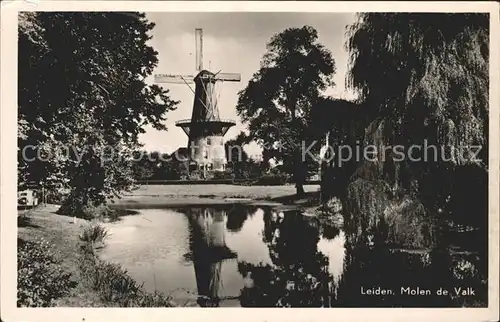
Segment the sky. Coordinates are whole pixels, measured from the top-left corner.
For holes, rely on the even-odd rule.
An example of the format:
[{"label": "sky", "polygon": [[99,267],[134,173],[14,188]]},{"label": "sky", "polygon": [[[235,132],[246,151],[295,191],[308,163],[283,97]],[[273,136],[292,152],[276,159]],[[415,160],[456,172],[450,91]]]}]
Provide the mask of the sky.
[{"label": "sky", "polygon": [[[356,94],[345,89],[345,78],[348,66],[348,54],[344,47],[346,26],[354,22],[355,13],[266,13],[259,12],[219,13],[209,12],[197,13],[155,13],[147,13],[148,20],[156,24],[151,34],[150,44],[158,53],[159,64],[153,74],[180,74],[195,75],[195,28],[203,28],[203,68],[216,72],[220,70],[224,72],[241,74],[241,82],[224,82],[218,84],[219,96],[219,112],[221,118],[234,120],[237,124],[226,133],[225,140],[231,139],[247,127],[241,123],[236,111],[238,92],[245,88],[254,73],[259,69],[261,60],[266,51],[266,45],[273,35],[291,27],[313,26],[318,32],[319,42],[331,51],[336,64],[335,87],[329,89],[326,93],[337,98],[353,99]],[[147,151],[155,151],[170,153],[187,145],[188,138],[181,128],[175,126],[175,121],[190,118],[193,104],[193,93],[186,84],[157,84],[168,90],[171,98],[180,102],[176,110],[168,113],[165,123],[168,131],[158,131],[149,126],[145,128],[146,132],[139,137]],[[262,152],[255,142],[243,147],[249,155],[256,157]],[[152,84],[155,78],[151,76],[147,81]]]}]

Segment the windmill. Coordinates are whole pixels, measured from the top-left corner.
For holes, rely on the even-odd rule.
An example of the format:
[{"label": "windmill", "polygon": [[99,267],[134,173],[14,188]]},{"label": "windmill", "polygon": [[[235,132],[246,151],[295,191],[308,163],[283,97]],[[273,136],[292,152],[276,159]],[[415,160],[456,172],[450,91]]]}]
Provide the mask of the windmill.
[{"label": "windmill", "polygon": [[[194,95],[194,101],[191,119],[180,120],[176,122],[176,127],[181,127],[188,137],[188,146],[190,166],[190,171],[196,169],[206,175],[207,171],[224,171],[227,163],[224,146],[223,137],[231,127],[235,125],[235,121],[229,120],[221,119],[219,114],[217,84],[224,81],[239,82],[241,79],[241,75],[236,73],[221,73],[220,71],[216,73],[203,69],[203,33],[202,29],[195,29],[195,36],[196,58],[196,71],[199,73],[195,76],[189,75],[177,75],[161,74],[155,75],[155,82],[160,83],[183,84],[188,85]],[[191,86],[194,82],[195,88]]]}]

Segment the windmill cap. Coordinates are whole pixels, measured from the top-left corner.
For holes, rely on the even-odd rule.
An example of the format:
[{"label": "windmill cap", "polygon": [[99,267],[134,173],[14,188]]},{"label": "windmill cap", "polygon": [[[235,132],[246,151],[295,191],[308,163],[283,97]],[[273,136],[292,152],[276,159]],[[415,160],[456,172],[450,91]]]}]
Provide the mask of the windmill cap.
[{"label": "windmill cap", "polygon": [[211,72],[206,70],[203,70],[199,72],[194,79],[196,80],[199,79],[205,79],[205,78],[209,79],[214,77],[215,75],[215,74]]}]

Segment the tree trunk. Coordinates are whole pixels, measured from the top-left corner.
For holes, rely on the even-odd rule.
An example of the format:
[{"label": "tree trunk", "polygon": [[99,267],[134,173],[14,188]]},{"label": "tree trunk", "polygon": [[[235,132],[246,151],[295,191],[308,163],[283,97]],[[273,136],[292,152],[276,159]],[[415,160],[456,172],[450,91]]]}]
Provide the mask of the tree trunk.
[{"label": "tree trunk", "polygon": [[296,187],[296,191],[297,199],[298,199],[302,198],[305,194],[304,187],[302,182],[297,182],[295,186]]},{"label": "tree trunk", "polygon": [[293,163],[294,171],[294,179],[296,190],[296,195],[297,199],[303,198],[305,194],[304,187],[303,187],[306,177],[307,169],[304,168],[305,165],[303,164],[301,160],[300,151],[294,151]]}]

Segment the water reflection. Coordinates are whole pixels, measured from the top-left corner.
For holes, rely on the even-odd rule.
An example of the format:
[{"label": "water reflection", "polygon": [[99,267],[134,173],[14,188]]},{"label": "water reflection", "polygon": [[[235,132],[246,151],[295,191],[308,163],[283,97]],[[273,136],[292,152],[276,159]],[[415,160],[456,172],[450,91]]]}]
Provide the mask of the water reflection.
[{"label": "water reflection", "polygon": [[[357,244],[350,242],[349,237],[346,241],[346,257],[343,276],[336,290],[336,298],[332,305],[340,307],[446,307],[469,306],[485,306],[487,302],[487,289],[484,274],[480,267],[484,260],[481,256],[467,252],[453,253],[447,248],[437,248],[430,250],[393,249],[381,243]],[[474,294],[460,295],[455,294],[469,288],[473,290]],[[445,289],[449,294],[442,293]],[[388,290],[385,295],[383,290]]]},{"label": "water reflection", "polygon": [[[243,288],[241,302],[242,306],[340,307],[442,307],[465,306],[485,306],[487,302],[486,257],[484,253],[460,249],[453,249],[449,242],[453,240],[447,231],[432,237],[439,240],[432,249],[398,249],[394,244],[387,242],[388,231],[394,231],[394,227],[379,226],[379,230],[370,230],[360,231],[358,226],[347,222],[344,228],[345,240],[345,255],[341,277],[334,275],[324,254],[317,249],[320,233],[326,230],[319,227],[317,220],[295,214],[270,212],[265,218],[265,225],[263,239],[269,249],[273,265],[257,265],[240,262],[239,269],[242,274],[251,274],[254,283],[251,288]],[[417,225],[416,231],[426,231]],[[428,233],[418,238],[424,241]]]},{"label": "water reflection", "polygon": [[[423,248],[398,247],[394,243],[402,229],[393,227],[393,223],[386,223],[373,229],[359,229],[359,217],[344,215],[343,226],[339,226],[337,221],[322,217],[307,216],[298,211],[281,212],[271,208],[240,205],[192,206],[179,209],[141,210],[140,214],[109,225],[113,228],[108,247],[104,250],[108,259],[121,262],[138,281],[146,281],[157,271],[154,287],[169,295],[174,288],[182,287],[197,292],[197,304],[203,307],[226,306],[267,307],[372,307],[486,306],[487,301],[487,265],[486,248],[464,242],[474,238],[442,229],[437,233],[429,234],[416,223],[412,227],[423,234],[413,239],[434,246]],[[431,290],[431,295],[417,296],[401,293],[401,287],[410,289]],[[459,287],[462,291],[472,287],[474,294],[456,296],[455,292]],[[448,291],[448,295],[437,295],[436,291],[441,287]],[[367,295],[368,290],[379,293],[386,289],[386,294]],[[437,242],[427,243],[427,235]],[[147,214],[148,220],[139,219]],[[469,234],[482,234],[476,231]]]},{"label": "water reflection", "polygon": [[242,306],[265,307],[275,306],[294,307],[298,306],[317,307],[323,306],[329,299],[329,288],[333,278],[328,269],[328,260],[324,254],[318,251],[318,243],[320,239],[319,222],[314,218],[303,216],[297,212],[276,212],[268,210],[264,216],[264,224],[263,241],[269,249],[272,264],[268,265],[240,262],[238,268],[241,274],[252,279],[252,285],[242,288],[240,301]]},{"label": "water reflection", "polygon": [[222,281],[221,276],[222,267],[224,262],[237,259],[237,253],[228,247],[226,243],[226,237],[227,231],[234,233],[240,232],[246,219],[252,216],[255,209],[250,207],[243,207],[240,205],[232,205],[227,207],[221,206],[216,208],[210,207],[192,207],[178,209],[187,216],[189,223],[190,236],[189,243],[189,253],[184,256],[193,263],[195,272],[198,295],[196,303],[202,307],[219,307],[221,300],[236,298],[236,296],[224,296],[221,292]]}]

